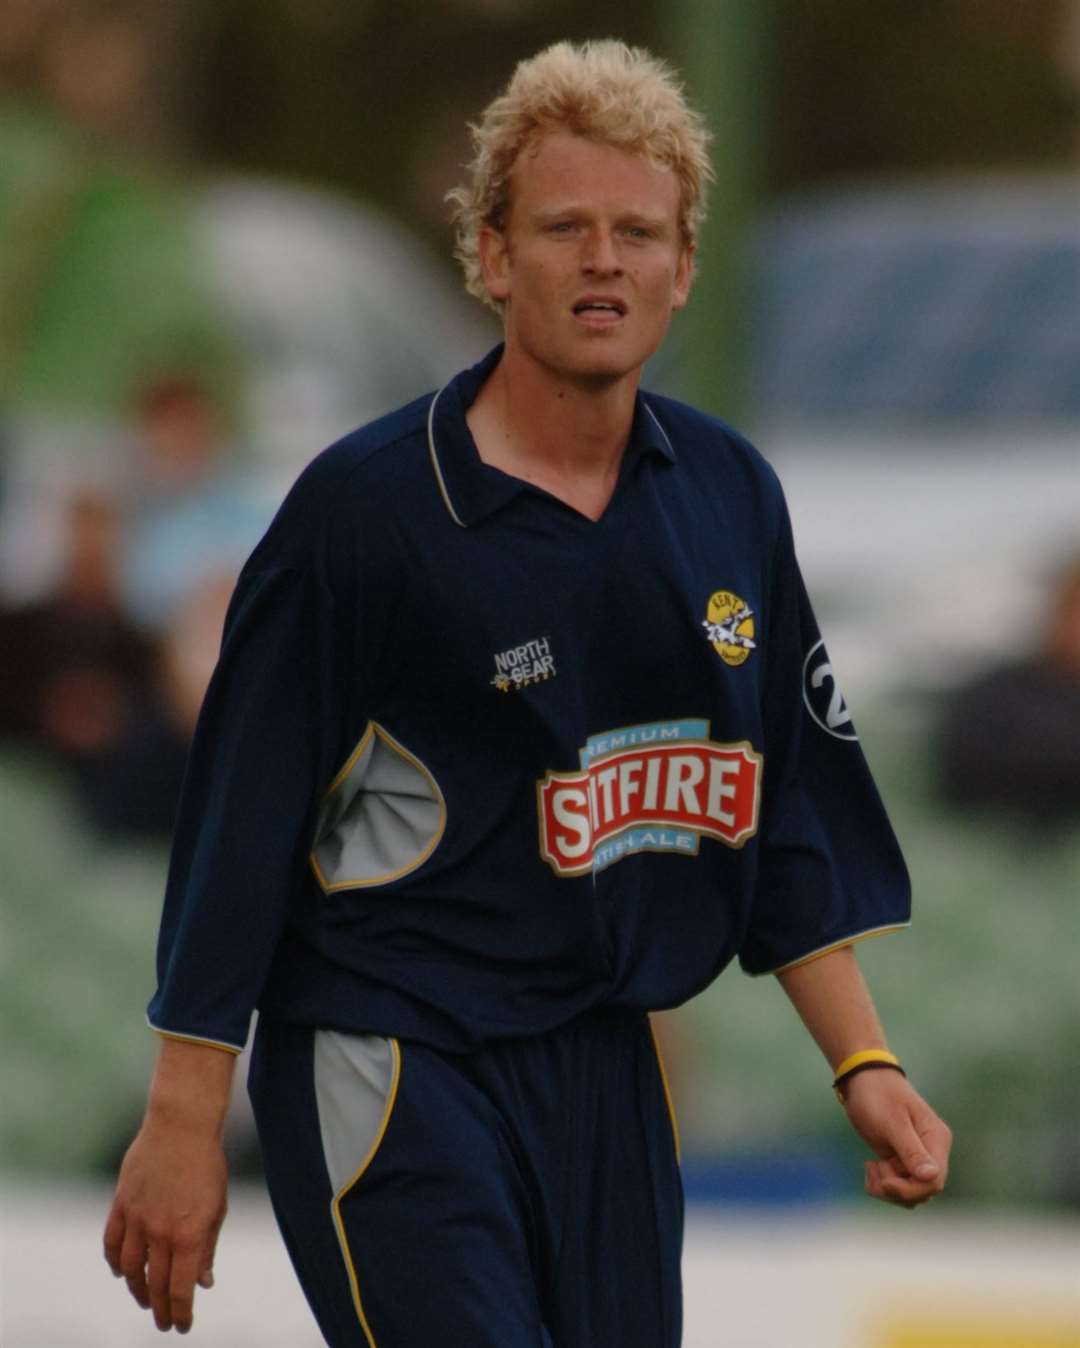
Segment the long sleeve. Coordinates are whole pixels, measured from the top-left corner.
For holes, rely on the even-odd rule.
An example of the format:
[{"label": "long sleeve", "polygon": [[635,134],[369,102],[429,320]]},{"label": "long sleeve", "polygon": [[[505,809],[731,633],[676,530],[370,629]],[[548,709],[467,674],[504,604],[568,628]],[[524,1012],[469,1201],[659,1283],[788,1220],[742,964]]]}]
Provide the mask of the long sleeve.
[{"label": "long sleeve", "polygon": [[855,729],[832,668],[800,574],[785,509],[773,562],[767,656],[769,668],[763,694],[766,740],[760,871],[752,919],[740,952],[740,963],[750,973],[770,972],[860,937],[907,925],[910,914],[910,887],[902,856],[856,736]]},{"label": "long sleeve", "polygon": [[258,553],[243,574],[229,610],[220,660],[207,694],[195,736],[178,819],[159,941],[157,993],[148,1009],[151,1026],[163,1033],[241,1048],[276,945],[294,904],[314,901],[307,863],[320,799],[364,715],[362,678],[353,659],[352,622],[342,614],[323,579],[293,566],[264,566]]}]

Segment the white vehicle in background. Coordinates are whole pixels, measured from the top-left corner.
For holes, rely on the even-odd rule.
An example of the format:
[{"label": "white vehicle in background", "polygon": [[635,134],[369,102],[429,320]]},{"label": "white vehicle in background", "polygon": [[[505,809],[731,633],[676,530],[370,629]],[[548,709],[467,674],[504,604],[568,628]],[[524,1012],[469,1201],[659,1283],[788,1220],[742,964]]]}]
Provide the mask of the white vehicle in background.
[{"label": "white vehicle in background", "polygon": [[753,401],[760,414],[752,432],[786,484],[800,554],[838,672],[852,692],[893,688],[940,689],[984,664],[1023,656],[1042,621],[1052,575],[1066,556],[1080,548],[1080,182],[1049,177],[899,185],[816,195],[774,208],[756,233],[757,286],[751,333]]},{"label": "white vehicle in background", "polygon": [[[457,282],[449,260],[442,264],[402,225],[346,197],[281,181],[225,176],[192,186],[172,203],[168,227],[183,264],[152,238],[152,216],[118,209],[100,237],[114,281],[97,285],[93,310],[83,311],[76,302],[81,288],[69,280],[72,326],[84,335],[75,345],[91,361],[93,341],[113,341],[112,379],[135,392],[147,378],[185,372],[185,352],[212,331],[221,354],[232,353],[239,367],[239,445],[255,499],[242,527],[220,541],[222,565],[237,568],[299,471],[316,453],[347,431],[439,386],[498,340],[497,326]],[[133,477],[138,450],[135,427],[107,397],[82,405],[60,396],[51,404],[39,393],[36,401],[9,409],[0,468],[0,595],[24,603],[49,590],[64,560],[66,503],[79,491],[123,493]],[[148,317],[112,333],[107,315],[143,296]],[[100,259],[85,249],[78,266],[92,276]],[[130,250],[130,276],[116,262]],[[53,345],[74,340],[56,329]]]},{"label": "white vehicle in background", "polygon": [[441,385],[459,369],[479,358],[500,337],[495,324],[457,282],[449,262],[442,264],[401,225],[378,212],[331,193],[271,181],[231,177],[212,183],[200,195],[194,222],[209,261],[213,285],[233,323],[233,334],[249,366],[247,410],[251,439],[259,454],[289,473],[343,433]]}]

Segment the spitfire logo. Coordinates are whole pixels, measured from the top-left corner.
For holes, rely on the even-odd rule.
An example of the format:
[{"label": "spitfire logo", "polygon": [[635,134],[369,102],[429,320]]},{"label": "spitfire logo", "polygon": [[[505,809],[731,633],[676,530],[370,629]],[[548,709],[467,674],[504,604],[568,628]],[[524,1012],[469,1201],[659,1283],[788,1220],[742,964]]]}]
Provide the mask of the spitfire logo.
[{"label": "spitfire logo", "polygon": [[858,738],[847,704],[836,682],[834,672],[823,641],[819,640],[811,649],[803,664],[803,701],[810,715],[819,727],[838,739],[855,742]]},{"label": "spitfire logo", "polygon": [[742,665],[756,647],[754,616],[753,611],[744,600],[728,590],[720,590],[712,594],[708,602],[706,617],[702,623],[710,642],[725,664],[735,667]]},{"label": "spitfire logo", "polygon": [[650,850],[696,856],[702,836],[712,837],[732,847],[740,847],[757,831],[762,758],[747,742],[723,744],[710,741],[707,721],[686,720],[633,727],[592,737],[580,752],[580,771],[550,772],[537,784],[541,854],[558,876],[573,876],[601,870],[628,855]]}]

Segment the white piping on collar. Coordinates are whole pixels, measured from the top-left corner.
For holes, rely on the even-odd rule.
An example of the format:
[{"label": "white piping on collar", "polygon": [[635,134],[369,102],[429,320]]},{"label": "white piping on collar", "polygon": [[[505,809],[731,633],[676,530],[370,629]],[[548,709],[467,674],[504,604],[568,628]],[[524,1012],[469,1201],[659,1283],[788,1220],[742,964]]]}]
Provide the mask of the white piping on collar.
[{"label": "white piping on collar", "polygon": [[677,458],[672,444],[668,435],[659,420],[646,401],[642,399],[643,405],[662,436],[670,451],[673,459]]},{"label": "white piping on collar", "polygon": [[[440,464],[434,441],[434,417],[436,405],[442,394],[449,385],[445,385],[433,396],[429,409],[427,427],[429,453],[435,474],[438,487],[445,506],[453,522],[461,528],[467,527],[454,508]],[[646,401],[641,399],[646,411],[659,431],[670,451],[673,459],[676,457],[674,448],[666,431]]]},{"label": "white piping on collar", "polygon": [[435,446],[433,429],[434,415],[436,404],[441,395],[449,385],[445,385],[433,397],[429,408],[427,429],[428,433],[428,447],[439,490],[447,510],[454,523],[463,528],[468,527],[454,509],[441,468]]}]

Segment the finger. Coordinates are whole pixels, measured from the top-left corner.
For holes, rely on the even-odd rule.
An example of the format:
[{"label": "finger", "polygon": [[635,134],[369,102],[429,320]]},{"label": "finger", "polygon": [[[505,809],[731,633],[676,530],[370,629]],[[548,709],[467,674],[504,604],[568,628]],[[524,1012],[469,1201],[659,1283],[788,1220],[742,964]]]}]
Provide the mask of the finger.
[{"label": "finger", "polygon": [[199,1263],[199,1271],[197,1281],[197,1285],[207,1290],[212,1289],[215,1284],[213,1265],[214,1253],[212,1247],[209,1252],[205,1252]]},{"label": "finger", "polygon": [[944,1181],[941,1175],[930,1181],[916,1181],[904,1173],[895,1157],[867,1163],[866,1191],[873,1197],[907,1207],[913,1207],[928,1201],[942,1191]]},{"label": "finger", "polygon": [[900,1185],[906,1194],[935,1196],[944,1189],[948,1172],[948,1157],[951,1134],[945,1125],[939,1123],[938,1129],[931,1130],[925,1135],[929,1150],[930,1164],[912,1164],[910,1158],[905,1160],[897,1156],[886,1157],[883,1161],[883,1178],[889,1181],[893,1186]]},{"label": "finger", "polygon": [[886,1159],[899,1162],[899,1167],[907,1176],[924,1183],[936,1180],[941,1172],[941,1166],[924,1143],[923,1139],[910,1122],[905,1122],[889,1140],[894,1150],[894,1156]]},{"label": "finger", "polygon": [[201,1274],[207,1270],[205,1249],[193,1244],[188,1247],[177,1247],[173,1254],[169,1287],[170,1316],[174,1326],[181,1333],[187,1333],[193,1324],[194,1294],[196,1284],[204,1285]]},{"label": "finger", "polygon": [[216,1245],[224,1216],[215,1224],[207,1236],[200,1265],[200,1270],[198,1278],[198,1285],[208,1290],[214,1286],[214,1279],[213,1266],[216,1253]]},{"label": "finger", "polygon": [[910,1209],[914,1207],[915,1203],[907,1201],[897,1194],[889,1192],[887,1188],[874,1176],[868,1175],[865,1184],[865,1190],[869,1196],[885,1203]]},{"label": "finger", "polygon": [[123,1210],[114,1203],[108,1217],[103,1235],[103,1249],[104,1257],[115,1277],[122,1277],[121,1256],[124,1240],[126,1224]]},{"label": "finger", "polygon": [[887,1199],[883,1186],[880,1162],[868,1161],[864,1163],[864,1187],[867,1194],[871,1197],[883,1201]]},{"label": "finger", "polygon": [[948,1172],[948,1164],[953,1138],[952,1131],[945,1122],[935,1117],[932,1123],[920,1132],[929,1152],[938,1165],[940,1179],[943,1186]]},{"label": "finger", "polygon": [[142,1309],[149,1309],[150,1301],[146,1278],[147,1249],[145,1239],[140,1227],[134,1223],[129,1223],[126,1228],[119,1261],[121,1274],[125,1279],[130,1293]]},{"label": "finger", "polygon": [[160,1331],[166,1331],[172,1328],[171,1299],[170,1289],[172,1256],[171,1246],[165,1241],[156,1241],[151,1244],[149,1253],[147,1279],[150,1305],[156,1326]]}]

